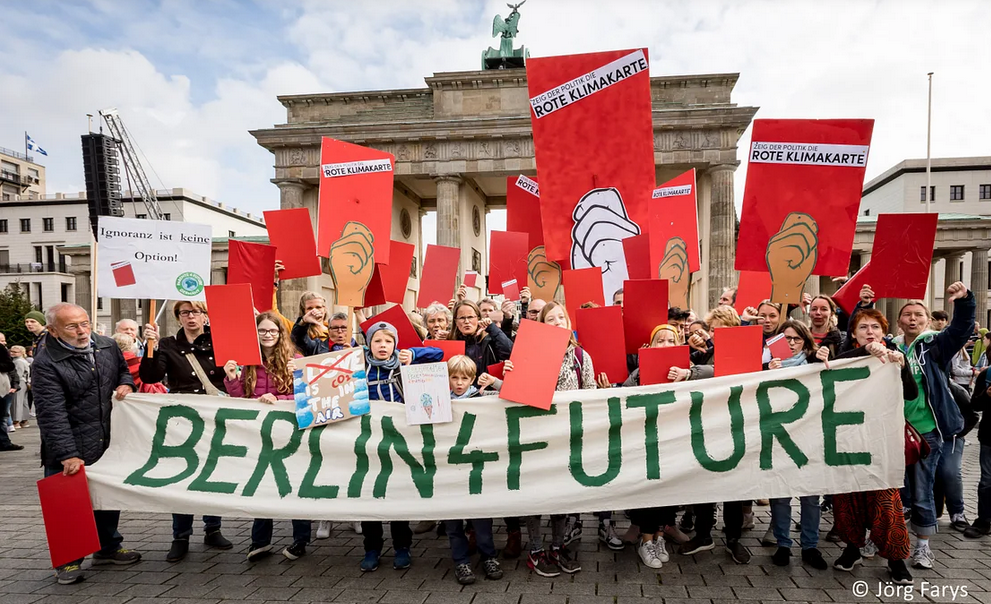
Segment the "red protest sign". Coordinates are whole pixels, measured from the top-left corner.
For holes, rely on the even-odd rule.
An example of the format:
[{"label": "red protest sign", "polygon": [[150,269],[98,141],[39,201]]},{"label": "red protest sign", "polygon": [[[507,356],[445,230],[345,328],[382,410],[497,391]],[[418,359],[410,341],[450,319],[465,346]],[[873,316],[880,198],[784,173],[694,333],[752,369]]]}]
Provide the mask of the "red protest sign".
[{"label": "red protest sign", "polygon": [[791,349],[783,333],[775,336],[766,340],[765,345],[770,352],[772,359],[775,358],[782,360],[791,358],[794,354]]},{"label": "red protest sign", "polygon": [[760,271],[769,270],[774,281],[791,290],[811,274],[832,276],[847,275],[874,120],[776,120],[754,120],[735,265],[738,270]]},{"label": "red protest sign", "polygon": [[527,278],[528,256],[531,249],[526,232],[492,231],[490,235],[488,289],[491,294],[503,294],[501,283],[515,279],[519,283],[525,283]]},{"label": "red protest sign", "polygon": [[763,340],[762,329],[758,324],[753,326],[727,327],[713,329],[714,363],[714,372],[717,377],[721,376],[762,371]]},{"label": "red protest sign", "polygon": [[655,183],[654,144],[647,53],[644,48],[586,54],[529,59],[526,65],[533,135],[540,187],[541,216],[547,259],[561,262],[564,268],[579,269],[597,266],[609,270],[603,271],[604,290],[612,294],[628,276],[621,241],[648,231],[648,202]]},{"label": "red protest sign", "polygon": [[629,279],[634,280],[648,279],[655,278],[656,273],[651,270],[650,251],[650,236],[646,234],[625,238],[622,241]]},{"label": "red protest sign", "polygon": [[372,277],[365,294],[364,305],[369,306],[379,305],[388,302],[403,303],[409,279],[415,249],[415,245],[392,240],[390,244],[390,259],[389,264],[376,263]]},{"label": "red protest sign", "polygon": [[454,293],[458,266],[461,250],[457,248],[435,245],[427,245],[424,263],[420,281],[420,288],[417,300],[417,307],[424,308],[435,301],[445,304],[454,297]]},{"label": "red protest sign", "polygon": [[405,349],[422,346],[423,342],[419,337],[408,316],[402,307],[397,305],[391,307],[385,311],[366,320],[360,326],[362,332],[367,333],[369,328],[376,322],[388,322],[396,328],[399,340],[396,345],[397,349]]},{"label": "red protest sign", "polygon": [[500,362],[500,363],[489,365],[486,371],[488,373],[494,377],[500,379],[504,379],[504,370],[505,362]]},{"label": "red protest sign", "polygon": [[56,568],[85,557],[100,550],[101,546],[98,534],[84,467],[80,467],[79,472],[69,477],[59,473],[37,481],[37,485],[52,567]]},{"label": "red protest sign", "polygon": [[513,279],[512,280],[504,282],[501,285],[505,299],[509,301],[517,301],[521,299],[519,286],[517,280]]},{"label": "red protest sign", "polygon": [[371,233],[375,242],[374,257],[375,262],[389,264],[390,246],[383,243],[390,241],[393,192],[393,172],[394,158],[391,154],[359,145],[324,137],[321,143],[321,157],[317,245],[320,255],[329,257],[331,245],[341,238],[345,226],[350,222],[356,222],[365,226]]},{"label": "red protest sign", "polygon": [[872,262],[868,261],[865,265],[846,282],[836,293],[831,296],[834,301],[844,310],[848,313],[852,313],[857,304],[860,300],[860,292],[864,285],[870,283],[870,277],[869,268]]},{"label": "red protest sign", "polygon": [[870,285],[878,298],[896,298],[917,299],[924,298],[928,282],[938,222],[938,214],[934,213],[881,214],[878,217],[871,257],[872,271]]},{"label": "red protest sign", "polygon": [[660,279],[628,280],[624,283],[624,307],[629,312],[624,312],[623,317],[627,354],[635,354],[644,345],[650,345],[650,335],[655,327],[668,322],[668,282]]},{"label": "red protest sign", "polygon": [[261,312],[271,310],[273,302],[275,266],[277,251],[274,246],[240,241],[229,239],[229,258],[227,280],[227,284],[250,284],[254,308]]},{"label": "red protest sign", "polygon": [[563,282],[565,302],[565,306],[569,316],[573,321],[577,321],[577,311],[581,305],[590,302],[594,303],[600,306],[606,306],[602,286],[601,269],[595,267],[576,270],[563,270]]},{"label": "red protest sign", "polygon": [[530,249],[543,244],[543,236],[540,209],[539,188],[535,177],[531,178],[523,175],[507,177],[506,186],[506,201],[507,205],[506,226],[506,231],[512,232],[527,233]]},{"label": "red protest sign", "polygon": [[208,307],[215,310],[210,316],[210,329],[214,352],[214,359],[217,367],[223,367],[230,359],[243,366],[262,365],[262,359],[252,303],[252,286],[247,284],[205,286],[204,290]]},{"label": "red protest sign", "polygon": [[[683,272],[696,272],[700,270],[700,260],[697,201],[696,173],[694,168],[662,184],[653,190],[650,204],[651,266],[661,269],[665,259],[669,262],[662,267],[670,270],[678,268]],[[683,266],[687,266],[687,271],[684,271]]]},{"label": "red protest sign", "polygon": [[640,385],[664,384],[673,382],[668,377],[671,368],[676,367],[684,369],[690,369],[690,346],[672,346],[659,348],[643,348],[638,350],[639,362],[639,379]]},{"label": "red protest sign", "polygon": [[320,275],[322,270],[315,242],[310,214],[308,208],[291,208],[287,209],[263,212],[270,244],[277,248],[277,258],[283,265],[284,269],[280,274],[280,279],[292,279]]},{"label": "red protest sign", "polygon": [[442,361],[446,362],[447,361],[454,356],[465,354],[465,340],[428,340],[427,345],[441,349],[443,352],[443,357]]},{"label": "red protest sign", "polygon": [[571,330],[534,321],[525,320],[521,322],[511,356],[513,370],[505,375],[499,398],[547,410],[551,406],[561,367],[561,361],[567,350],[571,335]]},{"label": "red protest sign", "polygon": [[626,360],[626,347],[623,335],[623,308],[618,306],[579,309],[577,323],[585,328],[578,330],[578,340],[583,349],[594,359],[594,367],[596,375],[605,371],[610,383],[622,383],[628,376]]},{"label": "red protest sign", "polygon": [[474,271],[466,271],[464,276],[463,281],[466,287],[476,287],[477,279],[479,275]]},{"label": "red protest sign", "polygon": [[740,276],[737,288],[736,299],[734,307],[741,316],[743,312],[747,307],[757,307],[760,302],[770,298],[771,290],[771,279],[770,274],[765,271],[740,271]]}]

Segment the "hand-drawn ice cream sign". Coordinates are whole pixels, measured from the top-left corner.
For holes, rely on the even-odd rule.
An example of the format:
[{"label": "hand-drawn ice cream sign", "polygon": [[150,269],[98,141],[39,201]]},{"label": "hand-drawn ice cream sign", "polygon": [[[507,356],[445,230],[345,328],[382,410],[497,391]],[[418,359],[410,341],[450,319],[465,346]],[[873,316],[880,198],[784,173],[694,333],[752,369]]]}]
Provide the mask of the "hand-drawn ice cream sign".
[{"label": "hand-drawn ice cream sign", "polygon": [[363,349],[359,347],[295,360],[298,368],[294,373],[294,391],[298,428],[304,429],[345,420],[369,413],[370,409]]},{"label": "hand-drawn ice cream sign", "polygon": [[452,416],[449,379],[447,362],[402,366],[401,372],[408,425],[443,423],[452,422]]}]

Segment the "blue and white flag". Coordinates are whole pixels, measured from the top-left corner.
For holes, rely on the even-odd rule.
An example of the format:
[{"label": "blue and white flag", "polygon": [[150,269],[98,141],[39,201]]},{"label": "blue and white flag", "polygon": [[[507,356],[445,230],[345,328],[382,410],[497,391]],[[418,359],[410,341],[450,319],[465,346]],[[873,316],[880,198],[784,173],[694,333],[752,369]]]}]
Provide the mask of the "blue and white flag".
[{"label": "blue and white flag", "polygon": [[35,143],[35,142],[25,131],[26,142],[26,146],[28,151],[34,151],[42,155],[48,156],[46,151]]}]

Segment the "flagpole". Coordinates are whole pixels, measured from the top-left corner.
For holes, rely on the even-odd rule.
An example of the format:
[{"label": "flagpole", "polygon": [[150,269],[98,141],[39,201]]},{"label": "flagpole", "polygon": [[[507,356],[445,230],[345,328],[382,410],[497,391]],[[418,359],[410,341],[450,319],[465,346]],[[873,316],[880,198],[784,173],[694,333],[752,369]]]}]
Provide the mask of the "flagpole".
[{"label": "flagpole", "polygon": [[29,158],[28,147],[28,134],[25,129],[24,134],[25,156],[26,159]]},{"label": "flagpole", "polygon": [[[933,72],[928,72],[928,96],[927,119],[927,147],[926,170],[926,188],[925,193],[926,207],[926,214],[931,212],[932,191],[931,180],[931,120],[932,98],[932,82]],[[929,304],[931,309],[934,305],[936,297],[934,271],[932,265],[929,272],[929,278],[928,289],[930,297]],[[944,262],[944,270],[946,272],[949,259]],[[944,299],[944,309],[947,307],[946,302]]]}]

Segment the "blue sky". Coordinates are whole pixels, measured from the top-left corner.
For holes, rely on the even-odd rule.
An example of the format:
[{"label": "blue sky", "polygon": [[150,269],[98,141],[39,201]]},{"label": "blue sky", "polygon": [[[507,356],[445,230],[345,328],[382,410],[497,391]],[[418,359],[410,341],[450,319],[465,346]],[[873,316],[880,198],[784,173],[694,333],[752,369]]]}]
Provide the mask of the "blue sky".
[{"label": "blue sky", "polygon": [[[50,193],[84,190],[78,136],[86,131],[86,114],[116,105],[161,181],[152,176],[155,187],[182,187],[255,213],[278,205],[271,158],[246,132],[284,122],[285,113],[275,96],[283,94],[424,86],[423,78],[435,72],[476,69],[481,50],[496,42],[490,38],[492,15],[509,13],[503,1],[342,2],[325,0],[275,2],[108,0],[3,0],[3,34],[0,38],[0,146],[22,149],[24,129],[50,153],[45,160]],[[678,2],[619,0],[606,4],[592,0],[529,0],[521,9],[520,39],[538,56],[644,46],[650,50],[652,75],[740,72],[734,102],[762,107],[757,117],[870,117],[877,120],[868,171],[868,179],[903,159],[925,155],[926,71],[935,71],[933,156],[991,155],[986,133],[990,130],[987,32],[991,30],[991,12],[979,1],[955,0],[936,5],[920,0],[876,1],[832,0],[826,12],[822,2],[759,0]],[[742,197],[746,164],[737,171],[736,195]]]}]

